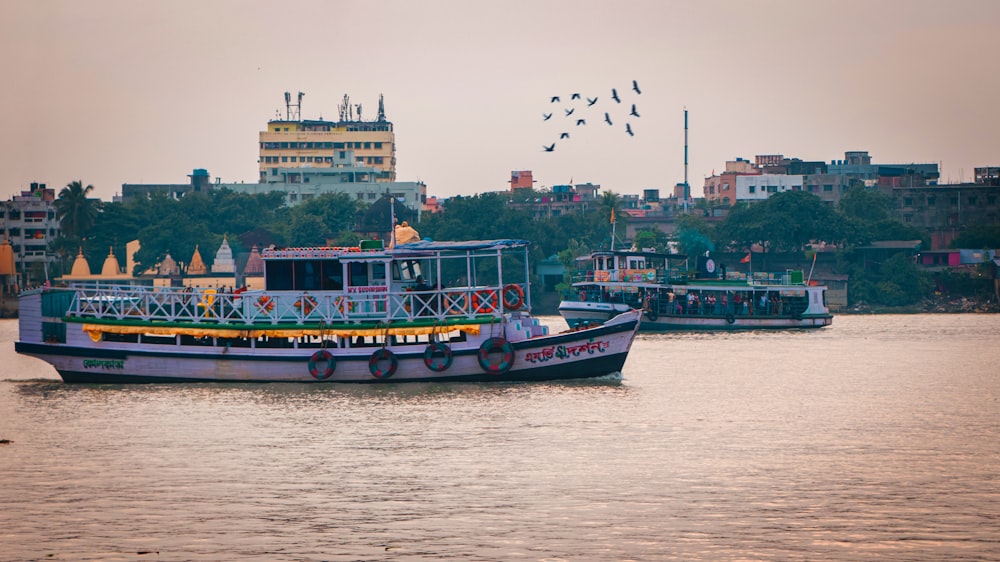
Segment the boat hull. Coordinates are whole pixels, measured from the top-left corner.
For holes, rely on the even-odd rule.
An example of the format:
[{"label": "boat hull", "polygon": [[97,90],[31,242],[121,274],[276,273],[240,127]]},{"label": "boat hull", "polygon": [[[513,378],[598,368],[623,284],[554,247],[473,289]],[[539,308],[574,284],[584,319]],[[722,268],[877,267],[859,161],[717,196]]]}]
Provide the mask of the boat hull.
[{"label": "boat hull", "polygon": [[733,331],[779,329],[805,329],[820,328],[831,325],[833,319],[832,315],[810,317],[804,316],[800,318],[782,317],[744,317],[740,316],[718,317],[690,317],[680,316],[658,317],[655,321],[645,316],[641,323],[640,330],[654,332],[685,331]]},{"label": "boat hull", "polygon": [[[378,383],[452,381],[525,381],[571,379],[600,377],[621,371],[638,327],[639,316],[636,311],[615,318],[601,326],[583,330],[534,337],[510,343],[512,352],[509,370],[502,372],[486,372],[480,361],[479,342],[471,339],[465,346],[452,345],[452,364],[440,373],[429,368],[424,359],[425,344],[388,347],[398,363],[394,373],[389,376],[374,376],[370,362],[371,355],[382,347],[327,349],[333,358],[333,371],[325,377],[328,364],[323,362],[318,369],[313,359],[316,349],[268,350],[245,350],[218,348],[164,351],[116,346],[87,345],[81,340],[65,344],[20,341],[15,343],[16,352],[36,357],[52,365],[66,383],[250,382],[329,382]],[[381,363],[381,370],[387,370],[388,363]]]},{"label": "boat hull", "polygon": [[617,315],[632,309],[627,304],[580,301],[562,301],[559,306],[559,312],[571,329],[584,326],[604,323]]}]

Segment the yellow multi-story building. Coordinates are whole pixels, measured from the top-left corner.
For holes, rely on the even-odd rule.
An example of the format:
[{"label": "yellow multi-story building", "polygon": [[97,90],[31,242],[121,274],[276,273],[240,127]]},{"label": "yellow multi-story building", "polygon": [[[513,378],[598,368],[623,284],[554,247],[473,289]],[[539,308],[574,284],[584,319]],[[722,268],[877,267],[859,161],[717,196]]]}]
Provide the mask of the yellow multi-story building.
[{"label": "yellow multi-story building", "polygon": [[261,183],[267,183],[270,176],[277,176],[280,169],[333,167],[349,153],[353,152],[356,165],[370,167],[377,170],[375,182],[394,182],[396,177],[395,140],[392,123],[386,120],[382,96],[379,97],[378,112],[374,121],[363,121],[361,117],[361,105],[352,106],[345,94],[344,103],[339,107],[339,121],[311,120],[300,120],[301,92],[298,96],[298,104],[292,103],[290,94],[286,93],[286,118],[269,121],[266,131],[259,132],[259,170]]}]

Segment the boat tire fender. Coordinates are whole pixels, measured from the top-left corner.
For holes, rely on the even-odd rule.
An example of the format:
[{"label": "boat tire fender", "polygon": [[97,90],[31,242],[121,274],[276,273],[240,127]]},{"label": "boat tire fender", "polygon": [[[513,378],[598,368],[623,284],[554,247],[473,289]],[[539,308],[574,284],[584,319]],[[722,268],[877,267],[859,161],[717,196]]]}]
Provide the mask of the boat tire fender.
[{"label": "boat tire fender", "polygon": [[[446,343],[440,342],[431,342],[426,347],[423,354],[424,364],[431,370],[437,372],[442,372],[446,370],[451,366],[453,359],[453,353],[450,347]],[[436,353],[442,356],[435,358]]]},{"label": "boat tire fender", "polygon": [[329,351],[322,349],[313,353],[308,362],[309,373],[315,378],[319,380],[326,380],[332,376],[336,368],[336,359]]},{"label": "boat tire fender", "polygon": [[[370,355],[369,362],[369,370],[374,377],[380,379],[387,379],[393,376],[398,367],[398,360],[395,354],[391,351],[385,348],[381,348]],[[383,370],[380,366],[380,361],[389,361],[389,366]]]},{"label": "boat tire fender", "polygon": [[[514,357],[512,345],[504,337],[493,337],[481,343],[478,353],[478,361],[482,369],[487,373],[496,375],[508,373],[513,363]],[[501,357],[499,361],[491,361],[489,355],[496,352],[501,352]]]},{"label": "boat tire fender", "polygon": [[732,324],[735,322],[735,318],[734,314],[730,312],[726,314],[726,321],[728,324]]}]

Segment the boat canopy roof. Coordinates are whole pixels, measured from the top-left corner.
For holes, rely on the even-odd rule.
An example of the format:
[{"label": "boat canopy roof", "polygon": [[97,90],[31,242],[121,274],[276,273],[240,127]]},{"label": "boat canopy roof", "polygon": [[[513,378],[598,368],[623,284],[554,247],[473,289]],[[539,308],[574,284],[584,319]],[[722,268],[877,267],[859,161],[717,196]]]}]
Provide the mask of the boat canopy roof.
[{"label": "boat canopy roof", "polygon": [[501,250],[528,246],[531,242],[515,239],[500,239],[496,240],[450,241],[439,242],[424,240],[398,245],[392,249],[363,249],[359,247],[304,247],[273,249],[265,249],[260,256],[265,260],[339,259],[350,261],[379,260],[385,261],[399,256],[426,255],[438,252],[460,252],[484,250]]},{"label": "boat canopy roof", "polygon": [[434,252],[443,251],[471,251],[491,249],[503,249],[524,247],[530,244],[528,241],[516,239],[500,239],[494,240],[450,241],[437,241],[423,240],[397,245],[393,251],[430,251]]}]

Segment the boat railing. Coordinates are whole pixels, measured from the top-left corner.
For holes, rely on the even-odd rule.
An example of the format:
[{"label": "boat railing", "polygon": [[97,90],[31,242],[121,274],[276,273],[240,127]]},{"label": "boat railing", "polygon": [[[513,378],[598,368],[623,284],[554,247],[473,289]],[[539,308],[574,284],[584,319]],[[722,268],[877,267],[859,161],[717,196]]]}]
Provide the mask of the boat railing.
[{"label": "boat railing", "polygon": [[66,314],[71,317],[111,320],[136,320],[146,322],[171,322],[244,325],[367,322],[389,322],[422,320],[441,321],[465,318],[499,317],[503,312],[502,289],[498,286],[456,287],[437,290],[358,293],[346,293],[342,291],[270,291],[218,292],[214,289],[197,289],[130,287],[80,287],[72,287],[74,295]]}]

